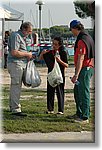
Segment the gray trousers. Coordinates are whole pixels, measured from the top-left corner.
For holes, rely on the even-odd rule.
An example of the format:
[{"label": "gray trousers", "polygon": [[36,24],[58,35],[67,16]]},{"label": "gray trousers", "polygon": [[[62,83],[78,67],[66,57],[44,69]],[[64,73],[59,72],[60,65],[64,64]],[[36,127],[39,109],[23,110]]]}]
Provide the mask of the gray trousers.
[{"label": "gray trousers", "polygon": [[9,99],[9,103],[10,111],[15,113],[20,112],[21,112],[20,97],[21,93],[22,81],[23,69],[27,66],[25,65],[27,64],[22,61],[18,62],[16,62],[8,63],[8,71],[10,75],[11,79],[10,94]]}]

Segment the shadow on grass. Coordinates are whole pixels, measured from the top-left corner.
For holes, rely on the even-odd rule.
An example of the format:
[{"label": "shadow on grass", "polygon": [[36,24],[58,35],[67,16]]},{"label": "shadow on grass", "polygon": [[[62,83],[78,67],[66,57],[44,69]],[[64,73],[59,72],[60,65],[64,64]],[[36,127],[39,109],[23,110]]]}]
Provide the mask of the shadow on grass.
[{"label": "shadow on grass", "polygon": [[27,112],[27,111],[23,113],[27,113],[27,117],[21,117],[13,115],[12,114],[12,113],[8,111],[10,110],[5,109],[3,111],[3,120],[7,120],[5,119],[10,120],[18,118],[22,118],[31,120],[32,119],[37,119],[41,121],[48,122],[54,122],[52,121],[57,122],[65,122],[69,120],[70,121],[68,122],[73,122],[71,121],[64,115],[52,114],[46,114],[46,112],[34,111]]},{"label": "shadow on grass", "polygon": [[[26,93],[24,92],[28,93],[30,92],[30,93],[34,92],[37,93],[35,92],[40,93],[44,93],[48,91],[45,89],[40,89],[30,88],[24,89],[26,88],[22,88],[22,92],[23,92]],[[10,89],[9,91],[9,87],[2,87],[2,92],[5,93],[5,92],[9,93]],[[65,89],[65,93],[73,93],[73,89]]]},{"label": "shadow on grass", "polygon": [[[20,117],[11,115],[11,114],[8,110],[4,109],[3,112],[3,119],[4,125],[3,123],[4,132],[9,133],[14,133],[37,132],[70,132],[79,132],[83,130],[88,131],[94,131],[94,122],[89,123],[91,124],[83,125],[78,124],[80,123],[75,123],[73,119],[68,119],[68,118],[67,114],[63,115],[51,114],[45,114],[45,112],[43,111],[28,111],[27,115],[27,117]],[[27,111],[24,111],[25,114]]]},{"label": "shadow on grass", "polygon": [[[60,131],[66,132],[75,131],[80,131],[84,130],[91,131],[93,130],[94,122],[93,123],[94,117],[94,98],[91,103],[92,108],[91,111],[92,111],[91,120],[92,120],[90,124],[82,126],[80,124],[76,123],[74,123],[73,119],[68,119],[67,115],[73,115],[73,114],[75,111],[75,104],[73,99],[67,99],[67,101],[65,101],[65,113],[64,115],[50,114],[46,114],[45,111],[47,107],[46,96],[46,91],[37,89],[22,89],[22,93],[21,97],[22,97],[20,102],[22,106],[22,112],[27,113],[27,117],[23,117],[15,116],[11,115],[8,108],[9,104],[8,99],[8,94],[9,90],[6,86],[3,90],[3,97],[4,95],[2,102],[3,100],[3,128],[5,133],[16,133],[43,132],[62,132]],[[57,112],[58,106],[58,102],[55,101],[55,106],[54,104],[55,112]],[[65,93],[73,93],[73,89],[67,89],[66,88]],[[25,100],[26,95],[31,95],[31,97],[27,97]]]}]

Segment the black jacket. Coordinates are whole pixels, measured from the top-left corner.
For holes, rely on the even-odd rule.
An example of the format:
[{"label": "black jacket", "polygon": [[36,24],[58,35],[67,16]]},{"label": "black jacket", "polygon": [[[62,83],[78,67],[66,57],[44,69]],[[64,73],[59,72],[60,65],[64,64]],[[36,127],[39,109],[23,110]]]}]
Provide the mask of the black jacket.
[{"label": "black jacket", "polygon": [[[52,68],[53,70],[55,60],[54,55],[51,50],[50,52],[49,50],[49,52],[43,55],[45,62],[48,68],[48,72],[52,71]],[[68,63],[67,56],[67,54],[65,50],[60,50],[59,53],[60,57],[63,62]],[[59,63],[60,68],[62,73],[62,76],[64,76],[64,67]]]},{"label": "black jacket", "polygon": [[95,57],[95,49],[94,42],[91,36],[88,34],[84,32],[80,32],[78,36],[77,35],[77,39],[75,43],[74,52],[76,52],[76,48],[78,47],[78,41],[81,40],[84,42],[87,48],[87,58],[90,59]]}]

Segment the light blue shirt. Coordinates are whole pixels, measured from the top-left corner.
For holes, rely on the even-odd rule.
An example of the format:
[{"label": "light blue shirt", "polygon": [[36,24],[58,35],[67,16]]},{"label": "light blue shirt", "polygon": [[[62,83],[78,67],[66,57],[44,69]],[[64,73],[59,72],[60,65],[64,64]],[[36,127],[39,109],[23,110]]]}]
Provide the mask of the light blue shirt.
[{"label": "light blue shirt", "polygon": [[26,42],[25,41],[26,37],[24,35],[21,30],[16,31],[18,32],[12,32],[9,38],[8,45],[8,52],[9,50],[8,59],[8,63],[13,62],[19,62],[20,61],[27,62],[27,58],[25,57],[20,58],[12,56],[11,53],[12,50],[25,51],[27,51]]}]

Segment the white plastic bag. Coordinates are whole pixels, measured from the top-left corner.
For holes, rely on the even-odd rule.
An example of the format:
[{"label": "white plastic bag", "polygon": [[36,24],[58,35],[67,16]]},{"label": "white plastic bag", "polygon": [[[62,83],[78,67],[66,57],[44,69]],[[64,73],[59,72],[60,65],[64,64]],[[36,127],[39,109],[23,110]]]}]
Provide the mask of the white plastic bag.
[{"label": "white plastic bag", "polygon": [[27,64],[26,73],[25,79],[27,84],[30,85],[31,85],[32,81],[32,76],[31,78],[32,71],[33,67],[32,69],[33,65],[32,67],[33,62],[31,61],[30,60]]},{"label": "white plastic bag", "polygon": [[28,62],[26,67],[23,72],[22,80],[24,85],[28,87],[32,86],[31,85],[31,68],[27,67],[29,66],[29,62]]},{"label": "white plastic bag", "polygon": [[41,84],[41,79],[38,71],[33,61],[34,60],[32,60],[28,62],[27,65],[26,69],[24,70],[23,77],[23,82],[25,86],[30,87],[31,85],[32,88],[37,87]]},{"label": "white plastic bag", "polygon": [[37,87],[41,84],[41,79],[38,71],[33,61],[32,66],[33,68],[31,74],[31,82],[32,80],[31,84],[32,88]]},{"label": "white plastic bag", "polygon": [[54,67],[51,72],[48,73],[47,77],[49,84],[53,87],[55,87],[61,83],[63,83],[63,79],[61,71],[59,65],[56,60],[55,58],[55,62]]}]

